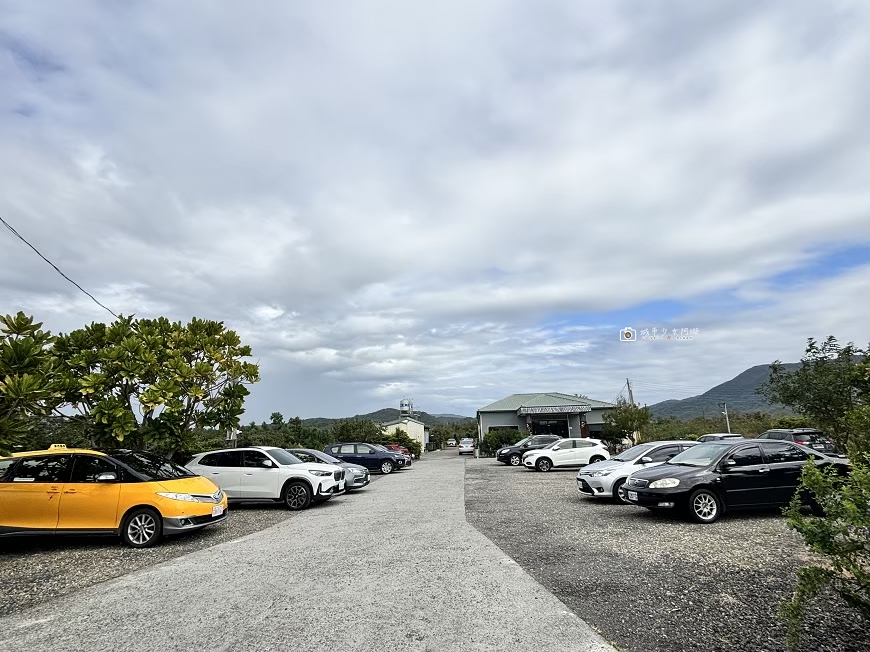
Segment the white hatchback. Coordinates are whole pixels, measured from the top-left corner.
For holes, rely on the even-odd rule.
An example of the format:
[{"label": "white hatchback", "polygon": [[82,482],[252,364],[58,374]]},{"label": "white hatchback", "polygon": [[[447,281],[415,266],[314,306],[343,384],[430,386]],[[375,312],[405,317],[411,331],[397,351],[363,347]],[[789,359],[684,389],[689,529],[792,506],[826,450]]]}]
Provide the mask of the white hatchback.
[{"label": "white hatchback", "polygon": [[600,440],[588,438],[565,438],[556,441],[541,449],[536,449],[523,454],[522,462],[527,468],[545,472],[553,468],[565,468],[582,466],[610,459],[609,451]]},{"label": "white hatchback", "polygon": [[272,500],[283,502],[288,509],[299,510],[327,500],[345,490],[345,470],[337,465],[304,462],[283,449],[275,447],[245,447],[206,452],[195,455],[185,466],[192,471],[214,482],[226,493],[228,500],[234,502]]}]

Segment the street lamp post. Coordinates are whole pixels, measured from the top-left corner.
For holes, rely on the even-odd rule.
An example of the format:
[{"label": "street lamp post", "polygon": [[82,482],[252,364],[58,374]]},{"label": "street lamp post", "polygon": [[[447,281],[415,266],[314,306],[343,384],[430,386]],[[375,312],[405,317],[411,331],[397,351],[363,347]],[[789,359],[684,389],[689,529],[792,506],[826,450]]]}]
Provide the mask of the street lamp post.
[{"label": "street lamp post", "polygon": [[727,432],[731,435],[730,422],[727,409],[727,404],[728,403],[724,402],[719,404],[719,408],[724,408],[723,414],[725,415],[726,421]]}]

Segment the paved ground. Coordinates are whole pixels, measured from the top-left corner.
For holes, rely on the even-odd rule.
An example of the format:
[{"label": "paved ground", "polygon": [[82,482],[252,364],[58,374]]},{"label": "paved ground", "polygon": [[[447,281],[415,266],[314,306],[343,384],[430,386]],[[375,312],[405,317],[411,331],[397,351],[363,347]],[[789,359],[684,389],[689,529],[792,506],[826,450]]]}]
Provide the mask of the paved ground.
[{"label": "paved ground", "polygon": [[158,546],[142,550],[135,550],[122,545],[119,538],[88,537],[0,538],[0,614],[9,614],[158,563],[265,529],[291,517],[298,518],[303,513],[294,513],[277,504],[233,505],[231,518],[222,523],[202,530],[168,538]]},{"label": "paved ground", "polygon": [[[785,520],[777,511],[728,516],[713,525],[703,526],[659,516],[644,509],[589,500],[576,495],[575,471],[556,471],[545,474],[503,466],[490,459],[468,460],[466,479],[466,518],[577,614],[623,648],[635,652],[784,651],[785,628],[776,615],[777,605],[792,592],[796,569],[810,560],[800,538],[786,527]],[[807,652],[839,652],[867,650],[866,634],[855,613],[829,596],[817,600],[809,610],[803,650]]]},{"label": "paved ground", "polygon": [[365,493],[335,500],[260,532],[183,556],[0,619],[0,650],[28,651],[103,650],[230,650],[234,652],[280,650],[406,650],[439,652],[484,650],[604,652],[613,648],[465,520],[464,461],[449,452],[437,453],[412,468],[373,484]]}]

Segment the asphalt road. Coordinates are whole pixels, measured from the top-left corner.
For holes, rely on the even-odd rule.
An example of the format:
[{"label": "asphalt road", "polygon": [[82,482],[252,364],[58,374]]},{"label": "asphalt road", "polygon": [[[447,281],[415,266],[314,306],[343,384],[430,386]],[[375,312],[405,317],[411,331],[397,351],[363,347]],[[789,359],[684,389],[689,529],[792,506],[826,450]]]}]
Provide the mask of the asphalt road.
[{"label": "asphalt road", "polygon": [[484,650],[605,652],[614,650],[601,637],[465,520],[464,460],[448,452],[427,455],[428,459],[373,484],[363,493],[335,499],[317,509],[308,510],[267,529],[170,560],[0,618],[0,648],[18,652],[83,650],[94,652],[134,649],[138,651],[229,650],[235,652],[281,650],[406,650],[439,652]]},{"label": "asphalt road", "polygon": [[[468,460],[466,479],[467,519],[577,614],[622,648],[634,652],[784,651],[785,627],[775,613],[780,602],[791,595],[797,569],[811,560],[799,536],[786,527],[785,519],[776,511],[729,515],[715,524],[704,526],[664,517],[637,507],[616,505],[580,497],[576,492],[575,471],[535,472],[503,466],[491,459]],[[802,649],[807,652],[841,652],[867,650],[866,627],[853,611],[832,596],[822,596],[809,607]]]}]

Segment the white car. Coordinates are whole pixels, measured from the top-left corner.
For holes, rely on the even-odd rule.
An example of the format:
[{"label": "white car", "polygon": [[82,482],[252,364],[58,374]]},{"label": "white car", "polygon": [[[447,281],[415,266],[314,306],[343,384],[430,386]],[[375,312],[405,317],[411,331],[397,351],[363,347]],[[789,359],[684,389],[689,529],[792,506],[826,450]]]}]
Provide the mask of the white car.
[{"label": "white car", "polygon": [[470,454],[474,454],[475,446],[474,440],[470,438],[466,438],[459,441],[458,452],[461,455],[466,453]]},{"label": "white car", "polygon": [[622,504],[628,504],[624,486],[629,476],[635,471],[659,465],[698,442],[692,441],[676,440],[672,441],[658,441],[637,445],[606,461],[601,461],[582,468],[576,476],[578,492],[583,496],[610,498]]},{"label": "white car", "polygon": [[529,451],[522,456],[522,464],[528,468],[546,472],[553,468],[577,467],[609,459],[610,455],[608,449],[600,440],[588,438],[567,438],[558,440],[542,448]]},{"label": "white car", "polygon": [[229,501],[260,501],[270,499],[283,502],[289,510],[301,510],[318,503],[323,502],[345,490],[345,470],[336,465],[319,463],[306,463],[281,448],[273,447],[246,447],[205,452],[195,455],[185,466],[192,471],[216,483],[225,493]]},{"label": "white car", "polygon": [[454,447],[457,445],[457,441],[455,439],[451,438],[447,440],[446,445],[449,447]]}]

